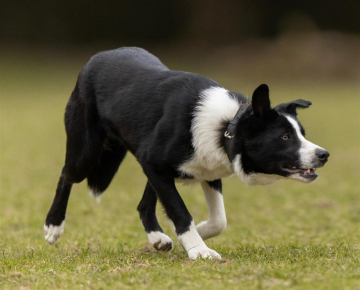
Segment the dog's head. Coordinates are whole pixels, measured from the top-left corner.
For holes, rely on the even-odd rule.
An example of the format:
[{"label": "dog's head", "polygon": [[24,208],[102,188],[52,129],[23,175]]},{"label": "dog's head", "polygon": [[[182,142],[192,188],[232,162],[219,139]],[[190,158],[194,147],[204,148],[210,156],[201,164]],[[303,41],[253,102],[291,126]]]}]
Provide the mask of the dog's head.
[{"label": "dog's head", "polygon": [[312,104],[309,101],[301,100],[281,104],[273,108],[270,107],[269,90],[267,85],[260,85],[254,92],[252,98],[252,105],[240,119],[237,128],[235,144],[235,150],[239,150],[239,154],[234,154],[236,157],[233,161],[235,169],[245,182],[252,184],[270,184],[281,178],[288,178],[307,183],[314,182],[318,176],[315,169],[324,166],[328,159],[329,153],[324,149],[306,140],[304,129],[297,118],[297,108],[307,108]]}]

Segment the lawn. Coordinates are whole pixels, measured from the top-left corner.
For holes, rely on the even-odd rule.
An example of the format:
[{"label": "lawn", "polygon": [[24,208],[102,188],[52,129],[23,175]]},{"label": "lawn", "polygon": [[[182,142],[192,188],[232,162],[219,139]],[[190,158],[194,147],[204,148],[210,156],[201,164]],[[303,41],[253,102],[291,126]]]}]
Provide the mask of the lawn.
[{"label": "lawn", "polygon": [[[299,116],[307,132],[308,139],[331,152],[329,164],[319,171],[320,177],[314,184],[308,185],[292,181],[281,181],[269,187],[248,187],[235,176],[224,180],[223,185],[229,227],[220,236],[207,241],[208,245],[222,255],[222,260],[208,260],[190,261],[177,240],[160,206],[157,212],[165,232],[175,241],[175,249],[169,254],[156,253],[148,243],[136,210],[145,186],[146,179],[134,158],[128,155],[114,180],[99,204],[89,197],[86,182],[74,186],[68,207],[65,232],[54,247],[44,241],[43,224],[53,198],[65,155],[65,134],[63,124],[63,114],[66,103],[75,84],[77,74],[87,59],[54,54],[24,54],[17,53],[1,55],[1,160],[0,217],[0,289],[141,289],[220,289],[360,289],[360,116],[360,88],[356,82],[337,81],[321,82],[309,81],[304,83],[273,81],[269,83],[273,104],[303,98],[314,102],[311,108],[300,112]],[[207,219],[207,206],[199,185],[181,186],[179,190],[196,222]],[[226,72],[208,72],[201,65],[191,64],[191,69],[226,83],[229,88],[250,95],[255,87],[262,82],[255,79],[243,86],[227,77]],[[181,63],[181,69],[186,69],[186,64]],[[171,67],[178,67],[174,62]]]}]

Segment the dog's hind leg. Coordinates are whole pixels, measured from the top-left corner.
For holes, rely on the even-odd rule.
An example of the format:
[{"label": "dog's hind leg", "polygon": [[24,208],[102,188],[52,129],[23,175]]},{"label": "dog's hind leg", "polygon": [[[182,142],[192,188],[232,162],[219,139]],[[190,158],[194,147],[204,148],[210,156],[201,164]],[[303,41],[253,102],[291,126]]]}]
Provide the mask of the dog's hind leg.
[{"label": "dog's hind leg", "polygon": [[88,148],[84,145],[84,150],[76,153],[77,146],[71,146],[72,138],[68,136],[67,145],[67,153],[65,165],[62,171],[58,184],[55,197],[52,205],[46,219],[44,227],[45,231],[45,238],[48,243],[52,244],[56,242],[64,230],[66,211],[68,201],[72,186],[75,183],[79,183],[85,179],[88,175],[90,170],[95,166],[98,158],[99,146]]},{"label": "dog's hind leg", "polygon": [[45,240],[51,244],[55,243],[64,230],[65,220],[65,215],[68,201],[70,193],[72,187],[72,183],[67,182],[65,177],[64,168],[63,168],[58,185],[56,190],[56,194],[52,205],[50,210],[47,216],[46,221],[44,226],[45,234]]},{"label": "dog's hind leg", "polygon": [[67,136],[66,155],[65,165],[62,171],[53,203],[47,216],[44,227],[45,231],[45,239],[51,244],[55,243],[64,230],[66,210],[71,188],[74,183],[79,183],[86,178],[91,170],[96,164],[99,158],[104,142],[106,135],[100,124],[94,105],[84,103],[83,98],[80,98],[78,84],[77,84],[67,105],[65,116],[65,124]]},{"label": "dog's hind leg", "polygon": [[90,190],[90,194],[99,202],[102,194],[107,188],[111,182],[119,167],[126,155],[127,149],[119,142],[115,140],[111,140],[107,139],[104,144],[98,160],[95,166],[91,170],[87,178]]},{"label": "dog's hind leg", "polygon": [[205,181],[201,183],[207,202],[210,216],[208,220],[200,223],[195,227],[203,240],[213,237],[218,235],[225,230],[227,223],[222,193],[222,184],[221,179],[209,182]]},{"label": "dog's hind leg", "polygon": [[173,247],[173,243],[171,239],[165,234],[160,226],[156,217],[156,209],[157,197],[155,192],[148,181],[142,198],[137,208],[139,212],[141,220],[148,237],[149,241],[153,246],[157,250],[166,252],[170,251]]}]

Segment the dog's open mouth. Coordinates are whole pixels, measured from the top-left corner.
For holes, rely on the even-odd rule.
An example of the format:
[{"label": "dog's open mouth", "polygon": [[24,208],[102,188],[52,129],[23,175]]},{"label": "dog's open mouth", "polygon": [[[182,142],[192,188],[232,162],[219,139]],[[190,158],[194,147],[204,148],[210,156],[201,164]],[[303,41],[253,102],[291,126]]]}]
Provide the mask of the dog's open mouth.
[{"label": "dog's open mouth", "polygon": [[308,169],[293,167],[295,166],[287,166],[283,168],[285,172],[292,174],[296,174],[296,173],[303,177],[307,179],[316,179],[318,176],[317,172],[316,174],[316,169],[318,168],[306,168]]}]

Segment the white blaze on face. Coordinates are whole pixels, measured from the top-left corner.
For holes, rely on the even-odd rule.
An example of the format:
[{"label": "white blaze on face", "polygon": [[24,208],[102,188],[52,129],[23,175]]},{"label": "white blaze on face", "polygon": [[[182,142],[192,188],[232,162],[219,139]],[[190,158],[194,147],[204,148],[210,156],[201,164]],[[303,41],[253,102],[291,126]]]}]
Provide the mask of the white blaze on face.
[{"label": "white blaze on face", "polygon": [[320,149],[324,150],[324,149],[313,143],[305,139],[305,138],[301,133],[300,128],[296,120],[289,116],[285,116],[290,123],[293,127],[296,133],[301,145],[300,146],[299,152],[300,158],[300,164],[299,162],[300,167],[305,168],[309,168],[313,167],[313,162],[315,158],[316,160],[316,155],[315,153],[316,149]]}]

